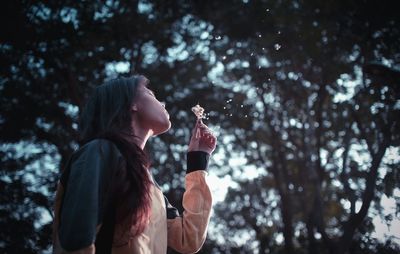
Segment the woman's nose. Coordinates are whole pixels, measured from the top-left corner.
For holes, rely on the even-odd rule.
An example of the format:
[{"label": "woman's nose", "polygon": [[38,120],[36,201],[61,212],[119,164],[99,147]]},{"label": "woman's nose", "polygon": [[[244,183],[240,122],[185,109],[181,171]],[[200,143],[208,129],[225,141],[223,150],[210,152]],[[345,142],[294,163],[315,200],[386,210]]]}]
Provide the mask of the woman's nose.
[{"label": "woman's nose", "polygon": [[165,109],[165,105],[166,103],[165,102],[161,102],[161,104]]}]

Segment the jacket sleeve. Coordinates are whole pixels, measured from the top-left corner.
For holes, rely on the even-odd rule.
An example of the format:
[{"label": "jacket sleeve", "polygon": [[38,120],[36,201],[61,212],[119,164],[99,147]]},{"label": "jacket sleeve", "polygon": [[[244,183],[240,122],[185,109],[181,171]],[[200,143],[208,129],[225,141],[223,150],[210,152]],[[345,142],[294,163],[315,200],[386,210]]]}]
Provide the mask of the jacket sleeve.
[{"label": "jacket sleeve", "polygon": [[60,246],[60,253],[95,253],[95,248],[94,244],[97,233],[101,226],[104,209],[104,204],[108,189],[108,171],[117,163],[121,156],[113,143],[107,140],[101,139],[96,139],[86,144],[80,149],[71,163],[69,173],[67,179],[61,178],[61,185],[65,186],[64,193],[59,214],[59,225],[56,230]]},{"label": "jacket sleeve", "polygon": [[186,189],[183,196],[183,203],[184,213],[180,216],[176,209],[167,203],[168,244],[168,246],[182,253],[195,253],[200,250],[206,238],[207,231],[212,205],[212,198],[210,190],[205,178],[207,174],[206,170],[207,168],[209,158],[209,154],[199,151],[187,153],[187,174],[185,178],[185,187]]}]

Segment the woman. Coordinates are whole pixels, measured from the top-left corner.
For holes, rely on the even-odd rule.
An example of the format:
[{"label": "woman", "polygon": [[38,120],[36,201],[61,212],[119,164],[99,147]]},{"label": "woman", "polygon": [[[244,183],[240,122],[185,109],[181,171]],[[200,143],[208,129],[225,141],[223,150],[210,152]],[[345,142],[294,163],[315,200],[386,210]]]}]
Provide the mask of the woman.
[{"label": "woman", "polygon": [[[209,158],[216,146],[216,138],[205,124],[198,120],[192,134],[187,153],[187,170],[183,200],[184,213],[180,215],[175,207],[171,206],[152,177],[148,158],[144,150],[146,143],[149,138],[166,132],[171,126],[165,106],[157,100],[154,94],[148,87],[149,82],[144,76],[136,76],[129,78],[121,78],[110,81],[96,88],[94,93],[89,99],[81,115],[80,124],[80,148],[73,153],[63,172],[57,188],[53,237],[54,253],[166,253],[167,245],[181,253],[196,253],[205,241],[212,203],[211,193],[205,179]],[[199,138],[194,135],[198,129],[201,134]]]}]

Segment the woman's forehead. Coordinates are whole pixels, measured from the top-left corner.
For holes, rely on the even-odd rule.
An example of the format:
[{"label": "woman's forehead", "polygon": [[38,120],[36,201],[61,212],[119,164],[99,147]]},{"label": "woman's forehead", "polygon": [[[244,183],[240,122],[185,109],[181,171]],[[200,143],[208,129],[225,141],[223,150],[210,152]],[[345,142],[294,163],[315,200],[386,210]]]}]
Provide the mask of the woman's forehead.
[{"label": "woman's forehead", "polygon": [[139,82],[139,89],[143,91],[148,90],[152,91],[153,92],[154,92],[151,87],[150,82],[148,79],[142,76],[142,77]]},{"label": "woman's forehead", "polygon": [[148,87],[150,83],[150,80],[144,76],[143,75],[139,75],[138,80],[139,78],[139,84],[145,87]]},{"label": "woman's forehead", "polygon": [[142,87],[149,88],[150,90],[150,82],[146,77],[142,76],[141,76],[139,80],[139,85]]}]

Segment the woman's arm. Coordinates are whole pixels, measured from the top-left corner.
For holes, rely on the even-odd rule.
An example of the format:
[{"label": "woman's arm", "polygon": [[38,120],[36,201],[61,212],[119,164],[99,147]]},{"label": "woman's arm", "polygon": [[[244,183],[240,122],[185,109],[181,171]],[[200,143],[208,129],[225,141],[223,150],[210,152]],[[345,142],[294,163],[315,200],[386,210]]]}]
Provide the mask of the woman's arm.
[{"label": "woman's arm", "polygon": [[207,174],[206,170],[208,165],[209,156],[206,152],[198,151],[192,151],[187,154],[187,174],[185,178],[185,192],[183,196],[183,205],[184,211],[182,215],[178,214],[176,209],[167,204],[168,243],[169,246],[179,252],[184,253],[194,253],[200,250],[206,238],[207,230],[210,218],[212,203],[212,198],[210,190],[205,178]]}]

